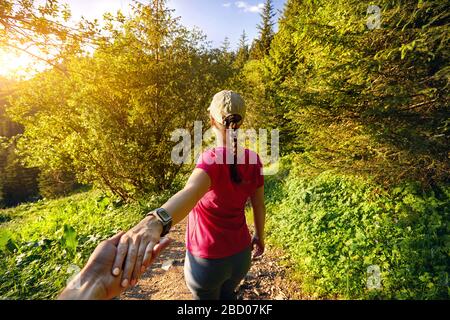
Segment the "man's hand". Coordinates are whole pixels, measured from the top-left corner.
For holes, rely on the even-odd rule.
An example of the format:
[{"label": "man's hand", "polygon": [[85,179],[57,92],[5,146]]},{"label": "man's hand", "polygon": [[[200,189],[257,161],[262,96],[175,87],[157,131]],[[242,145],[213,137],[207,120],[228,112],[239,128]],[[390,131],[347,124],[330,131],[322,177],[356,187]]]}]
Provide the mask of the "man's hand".
[{"label": "man's hand", "polygon": [[116,278],[121,279],[121,287],[126,288],[130,285],[134,286],[137,282],[140,276],[151,263],[154,257],[154,252],[155,246],[159,243],[161,234],[163,229],[162,223],[153,216],[148,216],[137,225],[122,236],[118,245],[114,263],[110,271]]},{"label": "man's hand", "polygon": [[[111,238],[100,243],[90,257],[86,265],[80,273],[75,278],[68,287],[61,294],[59,299],[82,300],[103,300],[111,299],[119,295],[125,289],[120,284],[121,277],[113,276],[111,271],[115,258],[117,250],[117,246],[124,232],[120,232]],[[157,245],[153,247],[152,254],[152,259],[150,263],[158,256],[160,252],[170,244],[170,240],[164,237]],[[79,284],[79,287],[74,287]]]},{"label": "man's hand", "polygon": [[252,239],[252,250],[256,250],[253,255],[253,258],[256,258],[260,256],[264,253],[265,248],[264,239],[257,237],[259,236],[254,235]]}]

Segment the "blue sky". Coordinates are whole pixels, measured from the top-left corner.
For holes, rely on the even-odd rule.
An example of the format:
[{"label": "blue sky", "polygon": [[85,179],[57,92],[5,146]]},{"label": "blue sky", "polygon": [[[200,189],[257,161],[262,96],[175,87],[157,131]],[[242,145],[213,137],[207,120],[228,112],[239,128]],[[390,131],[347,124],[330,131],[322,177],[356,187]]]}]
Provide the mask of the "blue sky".
[{"label": "blue sky", "polygon": [[[168,6],[175,10],[175,16],[181,16],[181,21],[183,25],[191,28],[195,26],[199,28],[208,36],[208,40],[212,41],[213,46],[219,46],[223,41],[225,37],[229,38],[233,48],[236,47],[240,36],[245,29],[249,39],[254,39],[257,35],[257,31],[256,26],[260,21],[259,11],[262,7],[264,0],[251,0],[243,1],[221,0],[168,0]],[[130,0],[63,0],[70,5],[74,19],[78,19],[82,15],[88,19],[101,18],[103,13],[109,11],[114,12],[120,9],[126,13],[131,2]],[[274,5],[276,9],[282,10],[286,0],[274,0]],[[148,2],[145,0],[139,0],[142,2]]]}]

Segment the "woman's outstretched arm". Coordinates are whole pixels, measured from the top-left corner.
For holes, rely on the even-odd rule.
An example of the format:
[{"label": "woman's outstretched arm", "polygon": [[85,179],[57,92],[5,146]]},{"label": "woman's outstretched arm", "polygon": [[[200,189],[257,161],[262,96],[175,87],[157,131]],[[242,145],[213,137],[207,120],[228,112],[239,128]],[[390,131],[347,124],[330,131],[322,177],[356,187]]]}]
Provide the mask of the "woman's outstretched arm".
[{"label": "woman's outstretched arm", "polygon": [[[159,243],[163,227],[160,221],[153,216],[148,216],[124,235],[123,235],[118,245],[115,260],[112,271],[113,275],[118,276],[121,274],[122,266],[124,266],[122,275],[121,286],[127,288],[130,284],[134,286],[139,277],[149,265],[152,257],[153,248]],[[208,190],[211,184],[211,181],[207,173],[201,169],[195,168],[184,188],[176,194],[162,206],[172,217],[173,225],[184,219]]]},{"label": "woman's outstretched arm", "polygon": [[252,241],[252,245],[256,247],[256,251],[253,257],[257,257],[263,254],[265,246],[264,240],[264,236],[265,218],[266,212],[264,198],[264,186],[262,186],[256,190],[255,194],[251,197],[251,201],[253,210],[254,218],[255,234]]},{"label": "woman's outstretched arm", "polygon": [[173,224],[177,223],[184,219],[188,213],[189,213],[208,190],[211,184],[211,181],[207,173],[203,169],[196,168],[191,175],[184,188],[168,200],[162,207],[172,216]]}]

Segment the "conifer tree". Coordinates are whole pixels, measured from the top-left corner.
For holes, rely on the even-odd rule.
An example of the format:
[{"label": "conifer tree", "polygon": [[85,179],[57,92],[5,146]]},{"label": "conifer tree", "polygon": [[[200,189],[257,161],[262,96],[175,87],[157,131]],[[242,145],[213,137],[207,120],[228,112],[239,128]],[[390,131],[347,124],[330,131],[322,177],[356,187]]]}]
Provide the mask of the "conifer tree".
[{"label": "conifer tree", "polygon": [[249,51],[248,38],[246,33],[244,29],[239,41],[239,45],[236,56],[235,63],[234,63],[237,68],[240,69],[245,65],[249,58]]},{"label": "conifer tree", "polygon": [[253,59],[260,59],[267,55],[270,49],[271,44],[274,36],[274,27],[275,23],[273,20],[275,16],[273,1],[271,0],[266,0],[263,10],[260,14],[261,18],[261,23],[256,27],[259,31],[259,37],[254,42],[252,46],[251,57]]}]

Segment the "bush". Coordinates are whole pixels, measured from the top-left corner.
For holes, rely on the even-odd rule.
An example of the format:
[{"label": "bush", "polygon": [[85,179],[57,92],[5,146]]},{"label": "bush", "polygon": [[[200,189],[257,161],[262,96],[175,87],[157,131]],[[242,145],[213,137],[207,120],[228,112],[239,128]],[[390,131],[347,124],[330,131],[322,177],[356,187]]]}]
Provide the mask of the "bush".
[{"label": "bush", "polygon": [[[449,246],[448,225],[450,206],[450,186],[437,187],[425,193],[418,185],[411,183],[399,186],[388,192],[379,188],[372,182],[331,172],[326,172],[314,178],[302,179],[299,168],[293,168],[287,177],[281,180],[274,177],[267,180],[267,196],[272,203],[268,206],[268,220],[269,240],[284,248],[295,262],[295,269],[305,291],[319,297],[421,299],[441,299],[448,298],[448,250]],[[380,271],[380,289],[368,289],[368,284],[377,284],[374,272]]]}]

